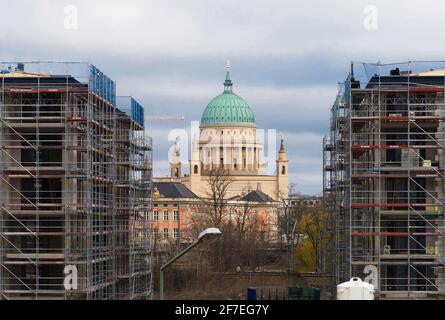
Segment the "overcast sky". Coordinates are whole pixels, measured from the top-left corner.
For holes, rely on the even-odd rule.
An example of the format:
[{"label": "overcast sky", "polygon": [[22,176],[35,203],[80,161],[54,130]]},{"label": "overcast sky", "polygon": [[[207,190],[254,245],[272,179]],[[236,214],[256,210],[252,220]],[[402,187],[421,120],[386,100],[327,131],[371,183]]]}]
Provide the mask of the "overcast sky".
[{"label": "overcast sky", "polygon": [[[156,0],[80,0],[13,0],[4,5],[0,21],[1,61],[35,60],[90,61],[116,81],[119,95],[133,95],[146,108],[146,115],[185,115],[185,121],[153,121],[149,123],[149,132],[154,138],[154,166],[156,175],[165,175],[168,171],[168,152],[171,142],[167,141],[169,130],[176,128],[188,128],[192,120],[199,121],[203,110],[208,102],[222,91],[225,60],[231,60],[234,91],[245,99],[254,111],[258,128],[275,129],[284,135],[290,162],[290,181],[296,183],[299,191],[309,194],[321,193],[321,138],[328,132],[329,109],[335,98],[338,82],[345,78],[350,61],[391,62],[414,60],[445,59],[445,47],[442,34],[445,20],[445,0],[353,1],[237,0]],[[77,10],[77,29],[72,18],[73,10],[67,5],[73,5]]]}]

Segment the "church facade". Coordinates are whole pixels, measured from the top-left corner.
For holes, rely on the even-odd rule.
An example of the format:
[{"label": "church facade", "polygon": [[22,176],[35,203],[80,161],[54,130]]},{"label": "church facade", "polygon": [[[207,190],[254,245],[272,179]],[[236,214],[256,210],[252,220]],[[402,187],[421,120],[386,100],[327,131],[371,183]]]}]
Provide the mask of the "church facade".
[{"label": "church facade", "polygon": [[281,142],[278,159],[276,159],[276,172],[273,176],[264,173],[265,166],[263,163],[264,145],[257,137],[257,130],[253,111],[245,100],[233,92],[233,83],[231,77],[230,67],[227,67],[226,78],[224,82],[224,91],[209,102],[204,111],[201,118],[199,139],[195,138],[192,144],[192,150],[189,162],[189,174],[182,175],[183,165],[180,161],[180,150],[176,148],[170,163],[170,178],[174,181],[178,181],[182,183],[194,193],[200,197],[206,197],[209,186],[209,177],[216,172],[223,172],[231,181],[227,197],[234,197],[242,195],[254,190],[262,191],[276,201],[288,195],[288,163],[283,138]]}]

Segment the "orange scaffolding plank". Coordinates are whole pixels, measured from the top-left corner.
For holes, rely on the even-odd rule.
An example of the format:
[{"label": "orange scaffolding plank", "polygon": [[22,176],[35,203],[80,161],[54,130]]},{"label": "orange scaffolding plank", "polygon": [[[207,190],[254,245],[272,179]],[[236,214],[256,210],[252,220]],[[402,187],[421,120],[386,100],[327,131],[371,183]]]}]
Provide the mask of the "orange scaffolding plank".
[{"label": "orange scaffolding plank", "polygon": [[69,121],[86,121],[87,119],[87,117],[85,116],[70,116],[66,118]]},{"label": "orange scaffolding plank", "polygon": [[437,93],[444,92],[444,88],[436,87],[410,87],[409,90],[409,92],[428,92]]},{"label": "orange scaffolding plank", "polygon": [[88,92],[87,88],[75,88],[71,87],[67,88],[66,87],[62,88],[20,88],[14,87],[16,88],[4,88],[0,91],[15,93],[55,93],[76,92]]},{"label": "orange scaffolding plank", "polygon": [[411,146],[405,145],[357,145],[353,145],[352,144],[351,149],[365,150],[370,149],[428,149],[443,148],[442,146],[438,145],[409,145]]},{"label": "orange scaffolding plank", "polygon": [[415,236],[428,235],[433,236],[437,235],[437,233],[427,232],[351,232],[352,236],[409,236],[411,235]]},{"label": "orange scaffolding plank", "polygon": [[419,121],[436,121],[440,120],[445,119],[445,117],[443,116],[409,116],[411,117],[405,116],[352,116],[351,119],[352,121],[367,120],[382,120],[392,122],[405,122],[414,120]]},{"label": "orange scaffolding plank", "polygon": [[408,206],[416,207],[433,206],[437,206],[440,204],[434,203],[410,203],[412,204],[406,203],[352,203],[351,206],[354,207],[410,207]]},{"label": "orange scaffolding plank", "polygon": [[[413,177],[428,178],[439,177],[439,175],[437,174],[414,173],[410,173],[410,175],[406,174],[389,174],[379,173],[381,174],[376,173],[372,173],[370,174],[353,174],[352,177],[353,179],[357,179],[378,178],[384,178],[382,179],[389,178],[404,178]],[[431,171],[436,171],[432,169]]]},{"label": "orange scaffolding plank", "polygon": [[[3,174],[4,177],[13,179],[24,178],[35,178],[31,175],[29,174],[11,174],[5,173],[7,174]],[[65,175],[47,175],[41,175],[40,173],[39,178],[64,178]]]}]

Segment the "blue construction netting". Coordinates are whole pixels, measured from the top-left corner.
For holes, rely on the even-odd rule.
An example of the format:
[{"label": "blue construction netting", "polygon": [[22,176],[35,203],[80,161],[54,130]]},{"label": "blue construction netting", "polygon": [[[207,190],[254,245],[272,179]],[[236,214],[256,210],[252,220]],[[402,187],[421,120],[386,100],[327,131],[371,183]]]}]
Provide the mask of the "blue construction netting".
[{"label": "blue construction netting", "polygon": [[124,112],[134,121],[141,126],[144,127],[144,109],[134,98],[130,97],[117,97],[117,105],[118,109]]},{"label": "blue construction netting", "polygon": [[96,67],[94,65],[90,65],[90,81],[89,86],[90,90],[94,92],[98,95],[114,105],[116,105],[116,83],[107,76]]},{"label": "blue construction netting", "polygon": [[131,98],[131,116],[134,121],[143,127],[144,125],[144,110],[143,108],[135,99]]}]

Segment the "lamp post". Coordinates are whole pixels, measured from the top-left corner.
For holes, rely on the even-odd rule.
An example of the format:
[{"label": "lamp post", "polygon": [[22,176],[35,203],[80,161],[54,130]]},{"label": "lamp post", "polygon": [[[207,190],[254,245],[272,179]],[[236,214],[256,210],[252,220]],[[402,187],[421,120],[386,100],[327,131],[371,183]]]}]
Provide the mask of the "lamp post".
[{"label": "lamp post", "polygon": [[221,234],[221,231],[217,228],[207,228],[199,234],[198,239],[177,255],[168,261],[168,262],[161,266],[160,271],[160,300],[164,300],[164,272],[166,268],[183,256],[192,249],[199,244],[207,240],[218,238]]}]

